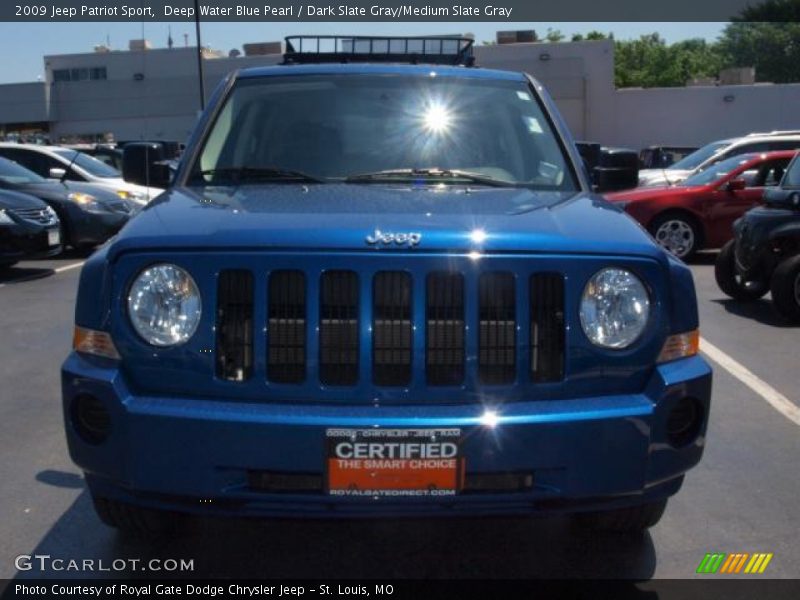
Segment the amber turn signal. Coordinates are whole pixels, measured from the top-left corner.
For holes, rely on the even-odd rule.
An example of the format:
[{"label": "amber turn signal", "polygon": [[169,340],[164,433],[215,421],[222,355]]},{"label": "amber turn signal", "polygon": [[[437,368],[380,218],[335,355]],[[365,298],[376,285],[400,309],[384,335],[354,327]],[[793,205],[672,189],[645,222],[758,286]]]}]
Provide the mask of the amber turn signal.
[{"label": "amber turn signal", "polygon": [[73,343],[73,349],[78,352],[112,359],[119,360],[120,356],[116,349],[111,337],[107,332],[97,331],[76,326],[74,330]]},{"label": "amber turn signal", "polygon": [[657,361],[659,363],[667,362],[696,355],[699,351],[699,345],[700,335],[698,329],[684,333],[672,335],[668,337],[663,346]]}]

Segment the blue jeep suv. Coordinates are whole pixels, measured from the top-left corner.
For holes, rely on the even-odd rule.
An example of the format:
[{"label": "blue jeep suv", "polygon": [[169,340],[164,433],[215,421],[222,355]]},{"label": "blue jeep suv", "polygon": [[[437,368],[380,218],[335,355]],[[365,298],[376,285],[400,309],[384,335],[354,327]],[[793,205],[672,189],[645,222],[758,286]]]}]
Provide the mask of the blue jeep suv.
[{"label": "blue jeep suv", "polygon": [[698,318],[693,281],[688,267],[659,248],[633,220],[592,192],[573,142],[554,105],[539,83],[525,74],[474,68],[470,40],[337,39],[329,52],[305,38],[288,40],[284,65],[236,71],[220,85],[196,128],[169,188],[83,266],[76,307],[74,349],[62,367],[63,405],[70,455],[84,473],[98,513],[106,524],[131,532],[161,532],[186,513],[275,517],[434,516],[509,514],[573,514],[586,525],[632,531],[654,525],[703,452],[711,391],[711,369],[698,354]]}]

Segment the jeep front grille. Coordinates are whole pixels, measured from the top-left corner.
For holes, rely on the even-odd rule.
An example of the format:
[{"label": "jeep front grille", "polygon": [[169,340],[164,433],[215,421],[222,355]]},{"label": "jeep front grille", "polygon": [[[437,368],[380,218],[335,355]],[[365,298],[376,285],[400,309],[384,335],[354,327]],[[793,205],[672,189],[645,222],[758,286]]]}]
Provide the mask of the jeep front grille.
[{"label": "jeep front grille", "polygon": [[373,281],[373,380],[376,385],[387,386],[401,386],[410,383],[412,362],[412,335],[411,275],[405,272],[395,271],[384,271],[376,274]]},{"label": "jeep front grille", "polygon": [[225,270],[220,273],[218,281],[216,325],[216,372],[218,377],[239,382],[247,379],[252,375],[253,365],[253,277],[252,272],[241,270]]},{"label": "jeep front grille", "polygon": [[564,279],[560,274],[552,273],[534,274],[530,279],[530,335],[531,379],[535,382],[552,382],[562,379],[564,372],[565,336],[564,313]]},{"label": "jeep front grille", "polygon": [[359,353],[359,281],[356,272],[343,270],[324,272],[321,277],[319,312],[319,370],[321,383],[328,385],[353,385],[358,381]]},{"label": "jeep front grille", "polygon": [[535,273],[529,276],[507,271],[460,272],[443,270],[430,272],[329,270],[315,273],[289,269],[271,271],[266,284],[266,315],[260,309],[258,276],[251,271],[230,269],[219,272],[216,320],[216,377],[231,381],[247,381],[259,367],[254,355],[262,345],[254,335],[263,328],[255,320],[266,318],[266,380],[278,384],[316,384],[326,386],[353,386],[406,387],[423,384],[434,387],[558,382],[565,377],[565,282],[561,273]]},{"label": "jeep front grille", "polygon": [[293,270],[279,270],[271,273],[268,287],[267,376],[270,381],[278,383],[300,383],[306,379],[306,281],[304,272]]},{"label": "jeep front grille", "polygon": [[458,385],[463,382],[465,371],[465,328],[464,277],[461,273],[439,272],[430,274],[427,279],[426,302],[426,374],[428,385]]}]

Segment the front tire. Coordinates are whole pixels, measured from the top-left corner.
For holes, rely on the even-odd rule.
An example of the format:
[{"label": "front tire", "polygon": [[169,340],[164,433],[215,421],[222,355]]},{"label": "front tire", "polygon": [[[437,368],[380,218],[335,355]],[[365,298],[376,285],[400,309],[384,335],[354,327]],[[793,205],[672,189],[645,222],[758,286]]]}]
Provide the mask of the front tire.
[{"label": "front tire", "polygon": [[131,537],[146,538],[155,538],[177,531],[182,520],[183,515],[175,513],[139,507],[111,499],[92,496],[94,507],[98,516],[103,523]]},{"label": "front tire", "polygon": [[795,256],[781,262],[773,273],[771,284],[771,292],[774,307],[781,316],[793,323],[800,323],[800,256]]},{"label": "front tire", "polygon": [[577,523],[581,526],[591,530],[632,534],[641,533],[659,522],[667,506],[667,498],[659,501],[630,507],[579,514],[574,517]]},{"label": "front tire", "polygon": [[715,262],[715,277],[717,284],[723,293],[736,300],[746,302],[758,300],[765,295],[769,288],[766,282],[755,281],[751,282],[743,281],[737,272],[735,264],[735,241],[730,239],[721,250]]},{"label": "front tire", "polygon": [[660,246],[682,260],[686,260],[692,257],[701,247],[701,232],[694,220],[684,214],[672,213],[658,216],[653,220],[648,229]]}]

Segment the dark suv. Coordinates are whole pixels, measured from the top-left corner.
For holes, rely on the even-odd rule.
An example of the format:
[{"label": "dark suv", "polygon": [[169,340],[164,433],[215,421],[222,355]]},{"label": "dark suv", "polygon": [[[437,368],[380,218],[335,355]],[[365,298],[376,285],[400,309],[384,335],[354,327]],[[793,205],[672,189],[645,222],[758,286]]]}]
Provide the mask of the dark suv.
[{"label": "dark suv", "polygon": [[758,299],[770,291],[775,309],[783,317],[794,322],[800,322],[800,153],[790,163],[779,187],[767,189],[764,195],[764,205],[751,210],[734,223],[735,238],[724,246],[717,259],[715,267],[716,280],[721,290],[734,299],[745,301]]}]

